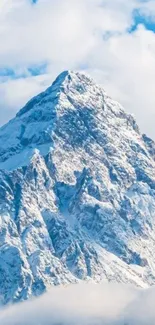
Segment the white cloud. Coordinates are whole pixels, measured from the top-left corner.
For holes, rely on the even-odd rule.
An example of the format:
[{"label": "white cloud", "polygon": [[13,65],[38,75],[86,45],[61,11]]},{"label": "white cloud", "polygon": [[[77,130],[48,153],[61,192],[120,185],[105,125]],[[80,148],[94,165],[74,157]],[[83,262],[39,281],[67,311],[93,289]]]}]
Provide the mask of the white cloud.
[{"label": "white cloud", "polygon": [[136,115],[138,123],[141,125],[143,131],[155,138],[153,121],[155,116],[155,99],[154,86],[155,64],[155,34],[145,29],[144,26],[137,28],[139,29],[130,35],[127,31],[132,24],[132,13],[135,8],[140,8],[141,11],[147,15],[155,16],[155,10],[154,1],[122,0],[61,0],[57,1],[51,0],[39,0],[37,5],[31,5],[30,1],[26,0],[1,0],[0,11],[0,40],[1,44],[0,51],[0,68],[9,67],[15,70],[18,75],[18,70],[26,71],[29,66],[36,64],[47,63],[47,74],[35,78],[28,75],[27,78],[9,81],[11,80],[1,79],[0,85],[1,103],[0,108],[1,112],[0,117],[3,115],[2,123],[13,115],[13,110],[16,111],[33,95],[39,92],[53,81],[57,74],[66,69],[83,69],[95,77],[97,81],[103,84],[105,89],[115,98],[124,104],[125,108]]},{"label": "white cloud", "polygon": [[51,76],[44,74],[46,75],[34,76],[33,77],[27,76],[26,78],[10,79],[12,80],[3,81],[0,85],[0,96],[1,100],[0,107],[0,124],[1,124],[5,123],[8,119],[13,118],[18,110],[22,108],[27,101],[38,93],[42,92],[45,88],[46,89],[51,82]]},{"label": "white cloud", "polygon": [[0,324],[7,325],[54,325],[58,324],[67,325],[99,325],[103,324],[108,325],[154,325],[155,313],[154,306],[155,292],[155,288],[147,289],[148,290],[136,289],[125,285],[110,283],[112,284],[103,284],[97,285],[93,284],[77,285],[71,285],[67,287],[52,288],[49,292],[37,299],[1,309],[0,314]]}]

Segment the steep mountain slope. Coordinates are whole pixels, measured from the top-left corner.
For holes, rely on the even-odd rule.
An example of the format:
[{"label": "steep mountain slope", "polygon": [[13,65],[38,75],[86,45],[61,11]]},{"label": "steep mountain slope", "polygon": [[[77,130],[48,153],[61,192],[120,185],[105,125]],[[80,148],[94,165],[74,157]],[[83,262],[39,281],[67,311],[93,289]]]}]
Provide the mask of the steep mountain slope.
[{"label": "steep mountain slope", "polygon": [[155,164],[154,160],[155,152],[155,143],[145,135],[141,135],[138,127],[133,117],[125,112],[121,106],[109,98],[101,87],[96,85],[93,80],[84,74],[66,71],[62,73],[48,89],[28,102],[24,108],[18,113],[14,119],[0,129],[0,296],[3,303],[25,299],[32,295],[39,295],[51,285],[66,284],[83,280],[100,281],[105,280],[132,283],[144,287],[155,283]]}]

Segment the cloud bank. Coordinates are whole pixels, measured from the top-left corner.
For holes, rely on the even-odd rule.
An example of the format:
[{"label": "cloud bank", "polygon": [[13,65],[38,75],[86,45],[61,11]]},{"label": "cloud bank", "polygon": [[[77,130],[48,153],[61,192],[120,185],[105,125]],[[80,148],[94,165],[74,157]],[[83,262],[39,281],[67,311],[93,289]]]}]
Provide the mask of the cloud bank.
[{"label": "cloud bank", "polygon": [[[0,120],[1,124],[14,115],[17,110],[23,106],[28,99],[46,88],[62,70],[70,69],[83,70],[95,78],[97,82],[101,83],[109,94],[123,104],[128,112],[134,113],[141,127],[142,131],[155,138],[154,133],[155,103],[154,80],[155,72],[155,5],[154,0],[143,1],[139,0],[58,0],[40,0],[36,1],[24,0],[0,0],[0,7],[0,99]],[[135,13],[143,18],[144,24],[136,24]],[[147,30],[145,23],[149,20],[152,24],[154,30]],[[131,29],[134,24],[134,30]]]},{"label": "cloud bank", "polygon": [[155,315],[154,305],[155,295],[155,288],[144,290],[134,288],[119,284],[102,284],[98,285],[86,284],[84,285],[72,285],[65,288],[54,288],[48,293],[37,299],[26,302],[3,309],[0,312],[0,324],[7,325],[54,325],[58,324],[71,325],[119,325],[154,325]]}]

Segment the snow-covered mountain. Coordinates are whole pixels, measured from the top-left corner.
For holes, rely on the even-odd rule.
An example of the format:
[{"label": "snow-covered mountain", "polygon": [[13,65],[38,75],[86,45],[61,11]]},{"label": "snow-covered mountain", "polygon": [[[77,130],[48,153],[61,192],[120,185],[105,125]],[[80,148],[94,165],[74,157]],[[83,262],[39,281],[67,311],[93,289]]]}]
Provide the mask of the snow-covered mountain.
[{"label": "snow-covered mountain", "polygon": [[146,136],[141,134],[134,118],[125,112],[119,104],[108,97],[104,90],[85,74],[67,71],[59,75],[51,87],[28,102],[24,108],[20,110],[14,119],[0,129],[0,296],[3,303],[26,299],[30,296],[40,294],[53,285],[74,283],[82,280],[98,282],[104,280],[135,284],[142,287],[146,287],[155,283],[155,151],[155,143]]}]

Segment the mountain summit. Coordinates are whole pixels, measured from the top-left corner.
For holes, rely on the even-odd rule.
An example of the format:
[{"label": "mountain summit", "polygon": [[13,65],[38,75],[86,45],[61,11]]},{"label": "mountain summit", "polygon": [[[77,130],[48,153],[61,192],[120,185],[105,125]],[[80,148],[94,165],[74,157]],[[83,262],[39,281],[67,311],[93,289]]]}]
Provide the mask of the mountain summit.
[{"label": "mountain summit", "polygon": [[155,243],[155,143],[145,135],[141,134],[134,118],[125,112],[121,105],[111,99],[105,92],[101,86],[96,85],[94,81],[83,73],[66,71],[59,75],[51,87],[28,102],[11,121],[0,129],[0,286],[1,303],[26,299],[31,296],[41,294],[52,285],[75,283],[83,280],[98,282],[104,280],[135,284],[141,287],[146,287],[155,283],[155,259],[154,255]]}]

